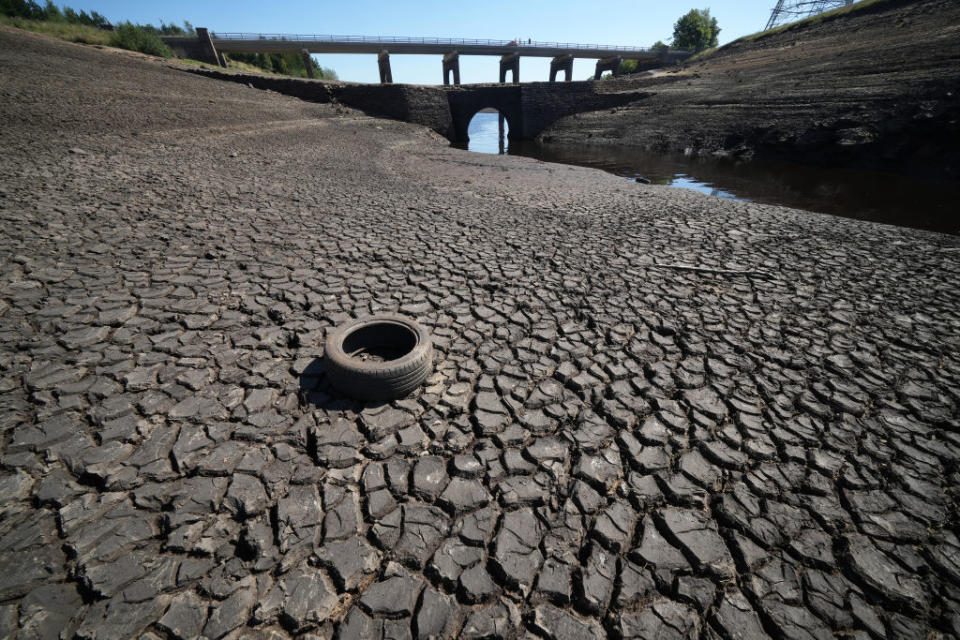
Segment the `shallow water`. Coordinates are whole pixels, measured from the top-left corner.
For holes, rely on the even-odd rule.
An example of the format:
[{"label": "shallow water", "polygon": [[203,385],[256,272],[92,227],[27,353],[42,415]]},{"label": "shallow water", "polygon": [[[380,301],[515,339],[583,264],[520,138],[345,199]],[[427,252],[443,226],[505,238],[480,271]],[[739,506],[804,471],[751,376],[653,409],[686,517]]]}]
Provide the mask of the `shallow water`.
[{"label": "shallow water", "polygon": [[469,125],[470,150],[485,153],[506,153],[531,157],[546,161],[599,168],[625,178],[697,191],[718,197],[786,206],[860,219],[960,235],[960,182],[919,178],[873,171],[821,168],[785,162],[755,161],[744,163],[708,158],[692,158],[677,154],[653,153],[635,149],[604,146],[564,145],[542,145],[528,141],[509,141],[505,137],[508,130],[504,122],[504,139],[500,137],[497,113],[478,113]]}]

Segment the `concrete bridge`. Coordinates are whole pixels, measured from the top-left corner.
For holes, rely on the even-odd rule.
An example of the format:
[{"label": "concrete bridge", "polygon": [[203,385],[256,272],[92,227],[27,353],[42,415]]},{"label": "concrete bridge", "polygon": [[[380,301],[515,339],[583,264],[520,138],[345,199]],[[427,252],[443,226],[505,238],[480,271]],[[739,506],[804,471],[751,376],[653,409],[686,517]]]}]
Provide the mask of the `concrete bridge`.
[{"label": "concrete bridge", "polygon": [[[312,53],[373,54],[377,56],[381,84],[393,83],[390,54],[442,55],[443,85],[460,85],[459,55],[497,56],[500,60],[499,83],[505,83],[509,73],[513,83],[520,83],[520,57],[551,57],[549,82],[555,82],[558,74],[563,71],[565,81],[572,81],[573,59],[596,59],[595,80],[606,70],[618,76],[622,60],[637,60],[640,69],[667,65],[689,57],[693,51],[665,48],[623,47],[550,42],[423,38],[239,33],[213,33],[205,28],[198,28],[196,37],[164,37],[165,42],[174,49],[188,50],[187,56],[225,66],[222,53],[299,53],[307,58]],[[306,67],[310,73],[313,67],[308,63]]]}]

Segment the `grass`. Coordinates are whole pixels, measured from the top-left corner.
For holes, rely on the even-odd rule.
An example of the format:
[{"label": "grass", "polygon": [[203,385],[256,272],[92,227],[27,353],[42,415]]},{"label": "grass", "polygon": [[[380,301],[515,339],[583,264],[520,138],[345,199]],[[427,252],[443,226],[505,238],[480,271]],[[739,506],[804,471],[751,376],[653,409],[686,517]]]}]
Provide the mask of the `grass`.
[{"label": "grass", "polygon": [[[226,56],[227,68],[250,73],[255,73],[267,75],[278,75],[251,64],[233,60]],[[176,62],[203,67],[217,67],[213,63],[187,58],[176,58]]]},{"label": "grass", "polygon": [[224,55],[228,68],[246,72],[258,73],[268,75],[282,75],[275,72],[268,71],[258,66],[245,62],[231,59],[228,53],[225,57]]},{"label": "grass", "polygon": [[34,32],[73,42],[96,45],[110,45],[111,32],[101,30],[91,26],[45,21],[38,21],[15,17],[0,16],[0,24]]},{"label": "grass", "polygon": [[697,53],[682,61],[683,66],[689,63],[696,62],[711,56],[724,47],[743,41],[745,37],[744,37],[727,44],[722,47],[715,47],[709,48]]},{"label": "grass", "polygon": [[795,29],[812,26],[847,15],[852,15],[876,6],[894,2],[899,0],[861,0],[848,6],[842,7],[828,11],[797,21],[779,26],[772,29],[743,36],[722,46],[704,50],[685,60],[684,64],[700,61],[713,55],[722,50],[740,43],[750,42]]},{"label": "grass", "polygon": [[176,58],[177,63],[178,62],[196,66],[213,66],[208,63],[198,60],[187,58]]},{"label": "grass", "polygon": [[[249,73],[281,77],[292,77],[267,70],[257,66],[240,61],[232,60],[229,55],[225,56],[228,69]],[[210,68],[218,68],[216,64],[188,58],[175,58],[176,62],[183,63],[194,66]]]},{"label": "grass", "polygon": [[795,22],[782,25],[769,30],[748,35],[737,40],[739,41],[751,41],[797,28],[811,26],[846,15],[858,13],[866,8],[881,4],[891,2],[891,0],[861,0],[848,6],[838,8],[815,15]]},{"label": "grass", "polygon": [[235,69],[240,71],[258,73],[270,75],[281,75],[274,72],[269,72],[255,65],[244,62],[232,60],[227,58],[227,68]]},{"label": "grass", "polygon": [[172,53],[157,36],[142,27],[126,23],[119,24],[114,31],[108,31],[85,25],[54,21],[39,21],[16,17],[0,16],[0,24],[54,37],[71,42],[122,48],[165,57],[170,57]]}]

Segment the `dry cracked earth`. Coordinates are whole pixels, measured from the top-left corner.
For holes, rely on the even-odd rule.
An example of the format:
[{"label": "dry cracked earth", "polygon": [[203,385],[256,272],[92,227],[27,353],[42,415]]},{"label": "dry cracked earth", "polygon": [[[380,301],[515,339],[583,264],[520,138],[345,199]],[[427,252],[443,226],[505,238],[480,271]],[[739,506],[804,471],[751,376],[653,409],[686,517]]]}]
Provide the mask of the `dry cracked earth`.
[{"label": "dry cracked earth", "polygon": [[[630,183],[595,171],[453,150],[426,130],[183,73],[158,61],[1,30],[0,35],[0,598],[0,637],[105,639],[460,638],[960,638],[960,542],[956,536],[960,443],[960,247],[956,238]],[[360,405],[335,394],[324,379],[324,332],[353,316],[390,311],[417,318],[432,330],[438,355],[425,387],[390,405]]]}]

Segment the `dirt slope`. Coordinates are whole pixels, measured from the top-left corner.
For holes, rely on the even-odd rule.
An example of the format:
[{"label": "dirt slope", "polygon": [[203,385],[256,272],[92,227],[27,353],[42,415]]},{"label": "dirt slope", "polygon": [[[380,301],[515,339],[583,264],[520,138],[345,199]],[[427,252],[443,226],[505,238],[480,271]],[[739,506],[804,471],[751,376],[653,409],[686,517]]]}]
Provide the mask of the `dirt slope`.
[{"label": "dirt slope", "polygon": [[875,5],[870,10],[730,46],[684,70],[658,77],[622,78],[604,84],[611,91],[650,87],[651,96],[614,111],[594,112],[562,119],[540,136],[546,142],[615,144],[701,153],[720,153],[742,157],[779,156],[813,163],[887,168],[951,176],[960,172],[960,15],[960,4],[954,0],[907,2],[893,0]]}]

